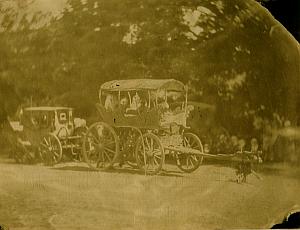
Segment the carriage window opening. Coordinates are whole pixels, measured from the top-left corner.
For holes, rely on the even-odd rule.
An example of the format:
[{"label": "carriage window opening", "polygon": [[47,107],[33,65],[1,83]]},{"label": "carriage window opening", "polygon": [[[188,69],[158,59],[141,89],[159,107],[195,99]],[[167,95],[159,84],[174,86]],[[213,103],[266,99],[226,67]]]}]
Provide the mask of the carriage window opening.
[{"label": "carriage window opening", "polygon": [[31,117],[31,121],[32,125],[37,127],[38,125],[39,127],[39,121],[37,115],[36,117],[34,113],[34,116],[32,113]]},{"label": "carriage window opening", "polygon": [[62,121],[66,121],[67,120],[66,115],[66,113],[60,113],[60,120]]},{"label": "carriage window opening", "polygon": [[108,93],[103,95],[105,99],[104,104],[104,108],[108,111],[114,111],[115,108],[118,103],[118,95],[110,93]]},{"label": "carriage window opening", "polygon": [[125,113],[128,114],[130,114],[135,115],[137,110],[138,110],[138,106],[140,99],[140,98],[137,92],[136,92],[132,94],[129,92],[128,91],[129,102],[129,106],[125,109]]},{"label": "carriage window opening", "polygon": [[130,106],[130,102],[127,95],[122,95],[121,93],[120,98],[120,102],[119,103],[121,108],[124,109],[128,108]]},{"label": "carriage window opening", "polygon": [[68,120],[68,116],[67,112],[63,111],[64,112],[58,112],[58,117],[59,123],[62,123],[63,124],[67,122]]}]

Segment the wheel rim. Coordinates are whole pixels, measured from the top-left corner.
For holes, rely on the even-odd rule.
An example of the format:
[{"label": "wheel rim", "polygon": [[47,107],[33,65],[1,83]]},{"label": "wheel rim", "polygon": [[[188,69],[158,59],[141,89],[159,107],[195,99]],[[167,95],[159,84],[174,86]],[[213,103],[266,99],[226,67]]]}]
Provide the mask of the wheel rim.
[{"label": "wheel rim", "polygon": [[41,158],[44,163],[52,164],[56,164],[57,163],[61,160],[62,156],[62,147],[60,142],[58,138],[52,134],[44,137],[43,138],[40,144],[40,154]]},{"label": "wheel rim", "polygon": [[[196,170],[201,164],[203,160],[203,156],[198,155],[194,154],[189,154],[183,153],[178,155],[179,163],[179,165],[178,165],[180,169],[186,172],[192,172]],[[197,150],[203,153],[203,147],[201,142],[199,138],[194,134],[190,133],[187,133],[183,135],[183,145],[185,148]]]},{"label": "wheel rim", "polygon": [[153,134],[149,133],[144,135],[143,134],[143,138],[139,138],[137,143],[136,152],[136,159],[138,167],[143,170],[148,174],[155,174],[159,172],[164,162],[164,153],[163,148],[158,137]]},{"label": "wheel rim", "polygon": [[117,136],[113,128],[105,123],[98,122],[100,123],[96,123],[89,128],[86,135],[84,139],[83,146],[84,159],[88,164],[91,167],[95,169],[106,169],[112,167],[119,153],[119,144]]}]

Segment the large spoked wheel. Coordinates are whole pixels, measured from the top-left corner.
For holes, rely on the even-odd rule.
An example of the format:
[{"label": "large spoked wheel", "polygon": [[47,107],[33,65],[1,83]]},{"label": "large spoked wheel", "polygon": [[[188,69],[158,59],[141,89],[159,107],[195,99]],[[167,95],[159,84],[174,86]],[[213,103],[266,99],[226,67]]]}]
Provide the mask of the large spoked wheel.
[{"label": "large spoked wheel", "polygon": [[[179,163],[178,166],[182,171],[190,173],[194,171],[202,164],[203,160],[203,156],[190,153],[179,153],[178,156]],[[202,153],[204,152],[202,144],[198,136],[192,133],[184,133],[183,136],[183,146],[188,149],[198,150]]]},{"label": "large spoked wheel", "polygon": [[137,166],[141,169],[145,171],[146,174],[153,175],[157,174],[162,168],[164,161],[165,158],[164,151],[163,147],[158,137],[155,135],[151,133],[147,133],[142,136],[143,137],[138,138],[136,145],[136,149],[135,153]]},{"label": "large spoked wheel", "polygon": [[119,142],[118,137],[114,129],[109,125],[105,123],[101,122],[95,123],[88,129],[83,141],[83,157],[85,162],[92,168],[98,170],[103,170],[111,168],[116,161],[118,157],[119,153]]},{"label": "large spoked wheel", "polygon": [[39,152],[42,162],[46,164],[47,165],[52,165],[60,162],[62,158],[62,146],[60,141],[56,135],[52,134],[47,134],[49,135],[44,136],[41,141],[39,147]]}]

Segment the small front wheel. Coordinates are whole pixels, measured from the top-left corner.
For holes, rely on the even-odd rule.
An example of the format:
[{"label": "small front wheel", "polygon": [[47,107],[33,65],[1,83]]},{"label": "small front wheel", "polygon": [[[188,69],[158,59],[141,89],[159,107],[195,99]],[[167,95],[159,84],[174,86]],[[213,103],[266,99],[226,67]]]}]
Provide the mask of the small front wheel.
[{"label": "small front wheel", "polygon": [[[201,155],[190,153],[179,153],[178,156],[178,166],[182,171],[190,173],[194,171],[202,164],[203,160],[203,156]],[[201,142],[198,136],[192,133],[184,133],[183,136],[183,146],[187,149],[196,150],[200,152],[198,153],[202,153],[204,152],[202,143]]]},{"label": "small front wheel", "polygon": [[60,141],[56,135],[52,134],[47,134],[49,135],[44,136],[41,141],[39,147],[39,152],[42,162],[48,165],[52,165],[60,162],[62,158],[62,146]]},{"label": "small front wheel", "polygon": [[161,169],[164,163],[165,156],[164,153],[164,149],[161,143],[159,138],[155,135],[151,133],[147,133],[137,139],[135,155],[137,164],[140,169],[144,170],[146,174],[153,175],[157,174]]}]

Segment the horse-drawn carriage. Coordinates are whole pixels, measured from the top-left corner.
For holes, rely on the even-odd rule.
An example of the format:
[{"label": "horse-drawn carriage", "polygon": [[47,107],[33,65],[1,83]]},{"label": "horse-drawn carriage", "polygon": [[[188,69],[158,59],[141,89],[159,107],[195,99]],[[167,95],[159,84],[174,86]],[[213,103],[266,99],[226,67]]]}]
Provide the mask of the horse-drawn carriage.
[{"label": "horse-drawn carriage", "polygon": [[74,159],[80,159],[81,157],[82,141],[83,133],[87,130],[86,125],[84,120],[77,118],[73,119],[73,109],[68,107],[29,107],[22,109],[20,117],[19,127],[17,131],[17,142],[16,144],[17,148],[14,154],[17,161],[23,161],[29,158],[36,161],[40,160],[47,164],[54,164],[60,162],[62,159],[63,155],[69,156]]},{"label": "horse-drawn carriage", "polygon": [[96,106],[100,116],[100,121],[91,125],[84,138],[83,145],[83,151],[85,160],[92,168],[99,169],[106,169],[111,168],[117,163],[122,164],[126,162],[131,165],[135,165],[147,174],[157,174],[162,168],[165,161],[165,156],[170,156],[174,158],[178,167],[185,172],[192,172],[198,168],[202,162],[204,153],[201,141],[196,135],[188,131],[189,129],[186,124],[186,120],[191,109],[188,105],[187,100],[187,87],[179,81],[171,79],[133,79],[129,80],[117,80],[104,83],[100,88],[99,95],[99,102]]}]

